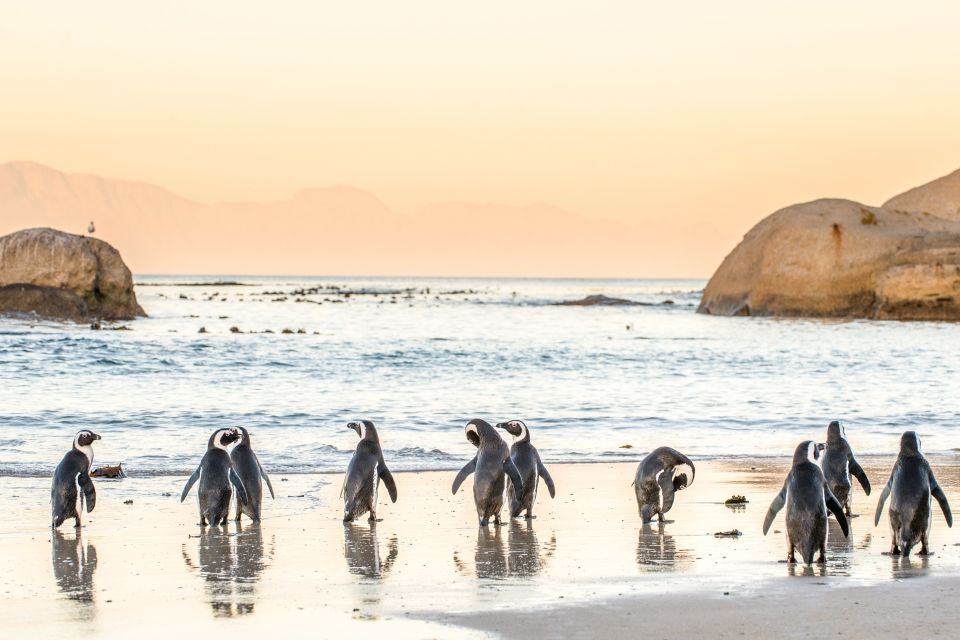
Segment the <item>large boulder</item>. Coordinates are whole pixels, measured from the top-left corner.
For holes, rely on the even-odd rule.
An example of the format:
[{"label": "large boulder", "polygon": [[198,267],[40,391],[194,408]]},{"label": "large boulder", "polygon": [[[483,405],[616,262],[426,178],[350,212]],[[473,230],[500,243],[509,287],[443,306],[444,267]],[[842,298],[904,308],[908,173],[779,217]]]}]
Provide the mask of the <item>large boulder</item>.
[{"label": "large boulder", "polygon": [[[100,239],[71,234],[47,228],[33,228],[19,231],[0,238],[0,286],[6,289],[0,297],[0,312],[22,313],[31,311],[41,316],[79,321],[94,318],[114,320],[127,319],[145,315],[135,296],[131,272],[115,248]],[[77,310],[76,301],[82,303],[82,315]],[[7,285],[33,285],[28,287],[11,288]]]},{"label": "large boulder", "polygon": [[867,206],[850,200],[825,199],[783,208],[758,223],[725,259],[706,286],[698,312],[719,315],[841,317],[923,320],[960,320],[960,222],[922,213]]},{"label": "large boulder", "polygon": [[887,201],[883,206],[884,208],[931,215],[950,220],[960,220],[960,169],[950,174],[925,184],[909,190]]}]

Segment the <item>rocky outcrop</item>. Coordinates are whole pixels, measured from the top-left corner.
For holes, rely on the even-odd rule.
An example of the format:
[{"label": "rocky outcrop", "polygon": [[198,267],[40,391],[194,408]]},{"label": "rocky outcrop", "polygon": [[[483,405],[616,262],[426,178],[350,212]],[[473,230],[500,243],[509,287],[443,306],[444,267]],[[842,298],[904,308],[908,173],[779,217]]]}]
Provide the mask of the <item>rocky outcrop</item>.
[{"label": "rocky outcrop", "polygon": [[910,190],[891,199],[884,203],[883,208],[930,215],[951,220],[960,221],[960,169],[950,174]]},{"label": "rocky outcrop", "polygon": [[99,239],[71,234],[47,228],[25,229],[0,238],[0,313],[33,313],[43,317],[81,321],[93,318],[113,320],[133,318],[146,315],[136,300],[131,273],[116,249]]},{"label": "rocky outcrop", "polygon": [[846,317],[915,320],[960,320],[960,222],[923,213],[868,206],[848,200],[826,199],[783,208],[758,223],[726,258],[706,286],[698,312],[719,315]]},{"label": "rocky outcrop", "polygon": [[635,306],[642,305],[642,303],[620,298],[610,297],[601,294],[589,295],[581,299],[552,303],[557,306]]}]

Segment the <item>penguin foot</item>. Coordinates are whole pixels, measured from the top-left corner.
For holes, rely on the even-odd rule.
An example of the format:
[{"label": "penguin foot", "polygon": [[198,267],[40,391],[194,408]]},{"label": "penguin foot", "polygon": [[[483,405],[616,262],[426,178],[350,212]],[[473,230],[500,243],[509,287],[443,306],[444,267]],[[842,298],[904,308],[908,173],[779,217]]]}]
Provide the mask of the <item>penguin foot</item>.
[{"label": "penguin foot", "polygon": [[825,555],[821,553],[818,558],[817,560],[817,564],[825,564],[826,560]]},{"label": "penguin foot", "polygon": [[670,524],[675,522],[674,520],[670,520],[662,519],[662,518],[657,521],[661,524]]},{"label": "penguin foot", "polygon": [[927,557],[935,555],[935,553],[926,548],[922,548],[918,554],[916,555],[920,556]]},{"label": "penguin foot", "polygon": [[479,521],[479,524],[481,527],[485,527],[489,525],[489,520],[487,519],[483,519]]},{"label": "penguin foot", "polygon": [[535,519],[538,517],[529,513],[525,516],[526,521],[527,520],[530,520]]}]

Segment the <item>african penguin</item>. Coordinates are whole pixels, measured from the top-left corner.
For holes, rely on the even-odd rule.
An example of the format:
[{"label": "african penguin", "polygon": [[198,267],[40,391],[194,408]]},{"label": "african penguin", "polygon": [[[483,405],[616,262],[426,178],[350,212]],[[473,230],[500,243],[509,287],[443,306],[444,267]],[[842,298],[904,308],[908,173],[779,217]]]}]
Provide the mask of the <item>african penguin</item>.
[{"label": "african penguin", "polygon": [[650,452],[639,464],[633,485],[635,489],[639,513],[644,524],[650,523],[655,514],[659,521],[665,523],[664,516],[672,507],[676,492],[685,489],[688,485],[687,471],[689,470],[689,484],[692,484],[695,476],[695,468],[693,463],[688,457],[669,447],[660,447]]},{"label": "african penguin", "polygon": [[770,505],[763,524],[763,532],[765,536],[777,514],[786,504],[786,523],[788,547],[787,563],[796,563],[795,550],[799,550],[805,565],[812,565],[815,550],[819,550],[818,563],[824,563],[827,534],[827,508],[834,514],[845,537],[849,535],[848,523],[842,507],[827,484],[822,471],[817,462],[822,446],[812,441],[804,441],[797,446],[791,468],[780,491]]},{"label": "african penguin", "polygon": [[523,481],[523,493],[518,492],[512,482],[508,482],[508,495],[510,499],[510,514],[512,518],[519,517],[521,511],[525,510],[527,519],[535,518],[532,513],[533,506],[536,500],[539,478],[543,478],[551,497],[555,498],[555,489],[553,481],[549,473],[543,464],[537,449],[531,444],[529,430],[523,421],[517,420],[513,420],[497,424],[497,428],[503,429],[514,436],[514,441],[510,448],[510,456]]},{"label": "african penguin", "polygon": [[388,491],[392,502],[397,502],[397,488],[393,477],[385,463],[377,431],[373,423],[367,419],[348,423],[347,427],[354,430],[360,438],[355,452],[348,466],[343,485],[341,495],[344,501],[344,522],[350,522],[368,512],[370,521],[376,521],[377,498],[379,482],[382,480]]},{"label": "african penguin", "polygon": [[187,481],[181,495],[181,504],[185,499],[193,486],[199,479],[198,502],[201,526],[212,526],[225,525],[229,514],[229,507],[232,493],[231,484],[236,491],[241,504],[247,504],[248,498],[242,482],[233,468],[226,447],[240,439],[240,432],[236,429],[218,429],[209,438],[207,451],[202,458],[199,466]]},{"label": "african penguin", "polygon": [[855,458],[851,448],[845,437],[845,430],[838,421],[832,421],[828,426],[825,450],[821,457],[821,467],[828,486],[844,508],[845,512],[848,517],[852,516],[851,509],[851,484],[850,473],[857,478],[866,495],[870,495],[871,487],[868,477]]},{"label": "african penguin", "polygon": [[[75,528],[81,528],[80,515],[85,501],[87,513],[94,511],[96,500],[96,491],[89,474],[91,469],[94,455],[92,444],[94,440],[100,440],[101,436],[89,430],[81,430],[75,436],[71,450],[67,452],[54,471],[51,492],[52,518],[52,528],[56,529],[67,519],[71,518],[75,519]],[[82,491],[82,495],[78,491],[78,486]]]},{"label": "african penguin", "polygon": [[236,428],[240,433],[240,440],[230,453],[230,459],[234,470],[241,481],[247,494],[247,504],[242,503],[238,498],[236,505],[236,514],[235,521],[240,521],[242,513],[246,515],[254,522],[260,522],[261,516],[262,490],[263,486],[262,481],[266,482],[271,498],[275,498],[271,483],[256,454],[252,449],[250,436],[248,430],[242,426]]},{"label": "african penguin", "polygon": [[935,498],[939,504],[948,526],[952,528],[952,513],[945,494],[939,485],[929,464],[921,452],[920,438],[916,432],[908,431],[901,436],[900,451],[890,476],[879,499],[875,515],[875,527],[879,522],[885,501],[890,496],[889,516],[891,529],[891,554],[909,556],[913,546],[919,541],[921,545],[920,555],[930,555],[928,539],[932,516],[931,497]]},{"label": "african penguin", "polygon": [[524,484],[518,469],[511,459],[509,447],[490,424],[480,419],[473,419],[465,427],[466,438],[479,449],[476,456],[460,470],[452,484],[452,493],[456,494],[460,486],[467,476],[475,472],[474,485],[474,498],[480,526],[488,526],[490,516],[494,517],[495,525],[500,525],[500,512],[503,506],[505,487],[505,476],[509,476],[518,494],[523,495]]}]

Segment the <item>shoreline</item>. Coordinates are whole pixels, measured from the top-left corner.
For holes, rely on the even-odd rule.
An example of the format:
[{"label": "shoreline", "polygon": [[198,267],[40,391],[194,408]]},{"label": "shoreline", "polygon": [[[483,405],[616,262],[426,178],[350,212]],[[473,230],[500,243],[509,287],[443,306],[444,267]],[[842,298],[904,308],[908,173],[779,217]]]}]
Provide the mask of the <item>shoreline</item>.
[{"label": "shoreline", "polygon": [[[247,638],[268,629],[299,635],[342,637],[342,633],[390,633],[397,637],[462,637],[468,628],[483,636],[521,637],[551,621],[568,635],[607,632],[609,637],[629,637],[637,623],[668,638],[710,632],[710,624],[730,624],[731,634],[752,629],[760,637],[787,603],[826,588],[827,610],[852,618],[855,630],[865,609],[846,606],[857,592],[903,595],[896,585],[907,578],[915,595],[903,596],[915,607],[942,585],[951,592],[960,566],[960,530],[948,529],[935,510],[931,545],[938,555],[905,563],[881,555],[889,535],[884,525],[873,528],[874,499],[855,491],[851,539],[843,539],[832,525],[827,566],[806,570],[785,566],[782,534],[764,537],[759,530],[769,501],[779,489],[787,463],[753,465],[729,462],[702,462],[693,485],[679,493],[667,525],[641,526],[631,485],[635,464],[624,463],[548,465],[557,487],[556,500],[541,492],[534,521],[512,520],[499,527],[478,528],[468,481],[454,497],[451,472],[396,472],[400,500],[394,505],[381,491],[378,522],[341,523],[340,479],[327,474],[273,475],[277,501],[264,500],[264,522],[203,529],[198,526],[195,499],[179,504],[183,476],[97,480],[98,502],[79,535],[69,526],[49,532],[48,478],[0,478],[0,507],[17,516],[0,522],[0,541],[17,550],[0,580],[0,591],[12,606],[0,628],[4,634],[77,632],[97,637],[128,624],[175,621],[185,629],[229,632]],[[960,474],[950,471],[939,476],[949,497],[960,492]],[[734,510],[721,503],[734,492],[746,495],[750,504]],[[877,483],[891,459],[863,464]],[[743,536],[716,539],[714,532],[738,528]],[[309,626],[317,614],[323,615],[323,629]],[[668,622],[683,618],[682,633]]]}]

